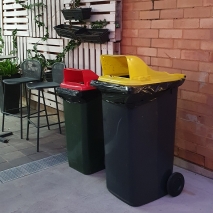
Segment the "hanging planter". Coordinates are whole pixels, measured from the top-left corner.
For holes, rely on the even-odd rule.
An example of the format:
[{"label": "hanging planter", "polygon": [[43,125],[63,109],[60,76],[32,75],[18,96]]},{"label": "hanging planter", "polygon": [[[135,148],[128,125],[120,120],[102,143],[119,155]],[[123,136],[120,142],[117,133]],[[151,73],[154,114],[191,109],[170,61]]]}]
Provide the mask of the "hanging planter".
[{"label": "hanging planter", "polygon": [[72,9],[63,9],[62,12],[64,16],[65,19],[68,20],[82,20],[89,19],[91,15],[91,9],[93,8],[74,8]]},{"label": "hanging planter", "polygon": [[81,27],[68,25],[62,24],[61,25],[55,26],[54,29],[55,29],[57,34],[60,36],[73,39],[77,39],[76,34],[77,33],[82,33],[86,31],[86,29]]},{"label": "hanging planter", "polygon": [[99,43],[104,43],[109,41],[109,30],[107,29],[85,29],[85,31],[83,32],[76,32],[76,36],[82,41],[80,42],[84,42]]}]

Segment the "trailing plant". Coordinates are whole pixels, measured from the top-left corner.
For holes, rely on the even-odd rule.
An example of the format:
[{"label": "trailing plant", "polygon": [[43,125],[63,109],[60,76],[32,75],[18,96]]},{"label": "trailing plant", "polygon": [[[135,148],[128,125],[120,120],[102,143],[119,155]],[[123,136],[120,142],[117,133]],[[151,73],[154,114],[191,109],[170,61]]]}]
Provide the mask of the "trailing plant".
[{"label": "trailing plant", "polygon": [[[41,64],[44,71],[48,68],[47,67],[52,65],[56,62],[62,62],[64,60],[66,53],[70,51],[75,49],[76,47],[80,46],[81,42],[80,40],[73,40],[73,39],[69,41],[67,45],[66,45],[61,53],[57,54],[56,58],[54,60],[46,59],[44,55],[42,53],[38,52],[37,45],[38,47],[39,43],[38,41],[33,47],[33,50],[27,50],[28,54],[28,58],[34,59],[39,61]],[[32,53],[32,51],[34,53],[34,57]]]},{"label": "trailing plant", "polygon": [[35,7],[42,7],[42,6],[46,7],[46,5],[42,2],[38,3],[40,2],[32,4],[30,4],[26,3],[28,4],[24,4],[19,0],[15,0],[17,4],[20,4],[23,8],[28,9],[33,9]]},{"label": "trailing plant", "polygon": [[0,29],[0,54],[3,53],[4,44],[4,40],[3,40],[1,28]]},{"label": "trailing plant", "polygon": [[[45,4],[42,2],[40,2],[32,4],[24,4],[19,0],[15,0],[17,4],[19,4],[24,8],[30,10],[32,10],[36,8],[37,6],[38,10],[40,8],[46,8],[46,4]],[[42,27],[44,27],[46,31],[46,33],[42,38],[43,41],[45,41],[49,38],[49,34],[47,26],[46,28],[44,22],[40,21],[40,18],[43,17],[43,13],[39,13],[41,14],[36,15],[34,19],[35,21],[35,22],[39,28]]]},{"label": "trailing plant", "polygon": [[56,62],[61,62],[63,61],[66,54],[68,52],[72,50],[73,50],[79,46],[80,46],[81,42],[82,41],[78,40],[71,39],[65,47],[64,46],[63,52],[59,53],[56,57],[57,58],[50,63],[52,64]]},{"label": "trailing plant", "polygon": [[80,5],[80,0],[71,0],[71,1],[70,5],[69,3],[70,9],[78,8]]},{"label": "trailing plant", "polygon": [[13,46],[13,50],[9,53],[15,55],[17,54],[17,29],[16,29],[12,31],[12,36],[13,42],[12,40]]},{"label": "trailing plant", "polygon": [[10,76],[14,74],[18,73],[19,69],[19,66],[15,60],[9,59],[5,59],[7,60],[0,61],[0,75],[5,76]]},{"label": "trailing plant", "polygon": [[[43,69],[44,71],[48,65],[48,63],[45,57],[42,53],[38,52],[37,45],[38,47],[39,42],[35,43],[33,46],[33,50],[27,50],[28,58],[38,60],[40,63]],[[33,51],[34,55],[32,53]]]},{"label": "trailing plant", "polygon": [[94,22],[91,22],[91,28],[94,29],[101,29],[108,25],[108,21],[107,23],[106,19],[102,20],[98,20]]}]

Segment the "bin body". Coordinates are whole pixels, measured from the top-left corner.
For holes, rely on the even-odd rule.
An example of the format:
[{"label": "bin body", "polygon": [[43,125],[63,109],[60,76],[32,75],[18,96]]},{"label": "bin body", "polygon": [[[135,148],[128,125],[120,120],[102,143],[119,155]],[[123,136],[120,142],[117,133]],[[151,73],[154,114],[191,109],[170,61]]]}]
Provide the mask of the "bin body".
[{"label": "bin body", "polygon": [[102,108],[102,104],[101,93],[98,91],[91,90],[89,91],[83,91],[80,93],[90,96],[89,100],[80,103],[76,101],[71,102],[63,101],[64,105],[65,126],[66,134],[67,147],[68,157],[69,166],[84,174],[91,174],[104,169],[104,144],[103,131]]},{"label": "bin body", "polygon": [[155,200],[167,194],[166,185],[168,178],[172,174],[173,166],[174,141],[175,133],[176,106],[177,100],[177,87],[163,92],[163,93],[153,100],[136,107],[127,108],[124,104],[116,104],[107,102],[103,99],[103,112],[104,130],[105,152],[106,180],[108,190],[120,199],[132,206],[139,206]]}]

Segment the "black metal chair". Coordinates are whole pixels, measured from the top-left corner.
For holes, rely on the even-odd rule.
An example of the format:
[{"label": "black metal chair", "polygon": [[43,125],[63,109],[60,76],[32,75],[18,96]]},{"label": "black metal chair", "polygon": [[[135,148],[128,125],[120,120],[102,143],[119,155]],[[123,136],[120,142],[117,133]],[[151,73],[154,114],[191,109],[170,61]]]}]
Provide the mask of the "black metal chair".
[{"label": "black metal chair", "polygon": [[28,116],[27,115],[23,115],[23,109],[24,107],[22,102],[22,98],[23,90],[25,91],[26,97],[26,106],[28,109],[27,92],[26,87],[26,83],[31,82],[41,81],[42,75],[42,68],[40,62],[36,60],[25,60],[21,65],[21,76],[20,78],[16,78],[8,79],[3,80],[3,87],[5,91],[5,85],[20,85],[20,104],[19,106],[20,114],[13,114],[5,111],[5,94],[4,92],[3,103],[3,107],[2,114],[3,112],[2,127],[2,133],[4,130],[5,115],[9,115],[14,116],[20,118],[20,125],[21,135],[21,139],[23,139],[23,118]]},{"label": "black metal chair", "polygon": [[[29,101],[28,108],[28,115],[27,134],[27,138],[25,139],[29,140],[29,124],[33,124],[37,129],[37,152],[39,152],[39,132],[40,128],[47,127],[50,129],[49,126],[55,125],[58,124],[59,126],[59,131],[61,135],[61,123],[59,113],[57,97],[56,92],[56,88],[60,86],[60,84],[63,80],[63,69],[65,68],[65,64],[61,62],[57,62],[53,64],[52,68],[52,72],[53,82],[37,82],[29,83],[26,85],[29,92],[28,103]],[[41,110],[40,109],[40,91],[42,94],[44,107],[46,113],[46,105],[43,90],[45,89],[49,89],[52,88],[54,89],[55,100],[56,104],[56,112],[55,114],[43,115],[40,114]],[[36,116],[32,116],[32,114],[30,112],[30,104],[31,94],[31,90],[38,90],[38,104]],[[53,115],[57,115],[58,121],[59,122],[55,123],[49,124],[49,120],[48,117]],[[47,118],[47,125],[44,125],[40,126],[40,117],[43,117],[41,116],[46,116]],[[34,118],[37,117],[37,124],[35,124],[32,120],[32,118]]]}]

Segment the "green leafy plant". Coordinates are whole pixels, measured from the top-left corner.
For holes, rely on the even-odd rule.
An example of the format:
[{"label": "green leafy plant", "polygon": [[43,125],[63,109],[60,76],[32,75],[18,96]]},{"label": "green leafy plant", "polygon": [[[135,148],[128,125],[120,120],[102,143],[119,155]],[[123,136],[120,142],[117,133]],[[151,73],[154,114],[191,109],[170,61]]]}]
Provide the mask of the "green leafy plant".
[{"label": "green leafy plant", "polygon": [[[19,72],[19,67],[18,60],[16,59],[6,59],[2,61],[0,61],[0,75],[3,76],[10,76]],[[13,49],[10,53],[10,55],[13,54],[17,54],[17,29],[16,29],[12,31],[12,37]]]},{"label": "green leafy plant", "polygon": [[106,20],[106,19],[102,20],[98,20],[94,22],[91,22],[91,28],[94,29],[101,29],[108,25],[107,21]]},{"label": "green leafy plant", "polygon": [[15,60],[9,59],[5,59],[7,60],[0,61],[0,75],[3,76],[10,76],[14,74],[18,73],[19,69],[19,66]]}]

